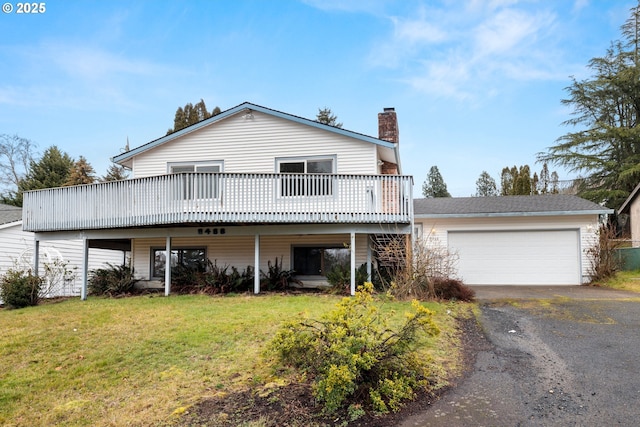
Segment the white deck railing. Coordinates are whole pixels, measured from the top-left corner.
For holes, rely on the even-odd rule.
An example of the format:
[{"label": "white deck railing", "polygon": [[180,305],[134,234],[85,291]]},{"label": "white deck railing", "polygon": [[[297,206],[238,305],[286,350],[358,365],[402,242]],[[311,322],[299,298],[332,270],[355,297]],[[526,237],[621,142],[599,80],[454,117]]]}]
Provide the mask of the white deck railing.
[{"label": "white deck railing", "polygon": [[23,228],[27,231],[53,231],[212,223],[410,223],[413,212],[412,197],[412,177],[393,175],[266,174],[234,173],[182,173],[87,185],[47,189],[25,192],[23,207]]}]

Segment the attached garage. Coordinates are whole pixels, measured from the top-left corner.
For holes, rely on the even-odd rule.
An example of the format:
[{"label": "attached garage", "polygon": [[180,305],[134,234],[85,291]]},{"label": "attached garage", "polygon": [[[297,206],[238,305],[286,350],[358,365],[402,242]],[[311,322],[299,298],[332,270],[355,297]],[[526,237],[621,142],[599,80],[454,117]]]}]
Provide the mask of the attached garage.
[{"label": "attached garage", "polygon": [[458,254],[458,274],[465,283],[471,285],[577,285],[581,283],[580,243],[579,230],[530,230],[528,231],[451,231],[448,235],[448,246],[450,251]]},{"label": "attached garage", "polygon": [[597,242],[597,231],[604,217],[614,212],[577,196],[565,195],[540,195],[536,196],[516,196],[414,199],[415,235],[429,247],[445,248],[455,260],[456,276],[471,285],[578,285],[588,282],[591,265],[587,250]]}]

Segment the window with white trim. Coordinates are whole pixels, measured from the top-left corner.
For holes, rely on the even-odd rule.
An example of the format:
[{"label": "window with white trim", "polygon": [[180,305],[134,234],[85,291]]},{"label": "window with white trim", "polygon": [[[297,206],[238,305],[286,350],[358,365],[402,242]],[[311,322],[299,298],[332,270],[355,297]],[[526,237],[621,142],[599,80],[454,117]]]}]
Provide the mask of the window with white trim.
[{"label": "window with white trim", "polygon": [[314,174],[313,176],[303,177],[289,177],[281,180],[281,196],[328,196],[333,194],[333,178],[329,176],[321,176],[335,173],[335,157],[315,157],[311,158],[299,158],[281,159],[277,160],[277,169],[279,173],[294,174]]},{"label": "window with white trim", "polygon": [[202,161],[200,162],[184,162],[168,163],[168,172],[172,174],[185,173],[202,173],[202,175],[193,175],[185,176],[183,182],[183,199],[210,199],[219,197],[219,177],[213,174],[222,172],[223,166],[223,161]]}]

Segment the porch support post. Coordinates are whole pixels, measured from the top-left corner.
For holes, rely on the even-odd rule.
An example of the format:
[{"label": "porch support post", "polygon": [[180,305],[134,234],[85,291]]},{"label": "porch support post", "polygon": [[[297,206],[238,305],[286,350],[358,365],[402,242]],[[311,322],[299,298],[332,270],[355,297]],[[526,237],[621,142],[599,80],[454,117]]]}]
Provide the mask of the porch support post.
[{"label": "porch support post", "polygon": [[171,288],[171,237],[167,235],[166,239],[165,260],[165,296],[169,296]]},{"label": "porch support post", "polygon": [[370,283],[372,280],[372,246],[371,236],[367,234],[367,240],[366,238],[367,244],[367,262],[366,266],[367,270],[367,279]]},{"label": "porch support post", "polygon": [[87,299],[88,277],[88,266],[89,246],[89,242],[87,238],[83,236],[82,243],[82,276],[81,299],[83,301]]},{"label": "porch support post", "polygon": [[260,257],[260,235],[256,233],[255,237],[254,250],[254,294],[260,294],[260,271],[259,267]]},{"label": "porch support post", "polygon": [[36,276],[40,275],[39,274],[39,261],[40,241],[36,239],[34,241],[34,245],[33,266],[33,274]]},{"label": "porch support post", "polygon": [[350,264],[351,273],[350,282],[350,291],[351,295],[355,295],[356,285],[356,268],[355,266],[356,262],[355,258],[356,250],[356,245],[355,232],[350,232],[350,257],[351,255]]}]

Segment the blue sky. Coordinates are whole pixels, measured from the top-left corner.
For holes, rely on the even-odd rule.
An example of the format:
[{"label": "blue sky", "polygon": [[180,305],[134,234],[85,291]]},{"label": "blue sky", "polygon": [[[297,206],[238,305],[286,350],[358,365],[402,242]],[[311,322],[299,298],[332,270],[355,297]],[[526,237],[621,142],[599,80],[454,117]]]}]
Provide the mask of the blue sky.
[{"label": "blue sky", "polygon": [[[101,176],[129,138],[132,148],[164,135],[171,126],[177,107],[204,99],[210,110],[216,105],[225,110],[246,101],[313,119],[320,108],[330,107],[347,129],[377,137],[377,114],[385,107],[395,107],[398,114],[403,173],[414,176],[416,198],[431,166],[437,165],[453,197],[474,195],[478,176],[485,170],[498,182],[502,167],[527,164],[539,172],[536,156],[571,128],[560,125],[572,112],[560,104],[571,77],[588,78],[588,59],[604,55],[612,40],[620,38],[620,29],[636,0],[419,0],[185,1],[128,1],[48,0],[43,14],[19,14],[15,11],[0,14],[0,134],[17,134],[36,143],[40,152],[54,144],[74,157],[85,156]],[[575,177],[553,166],[563,180]]]}]

